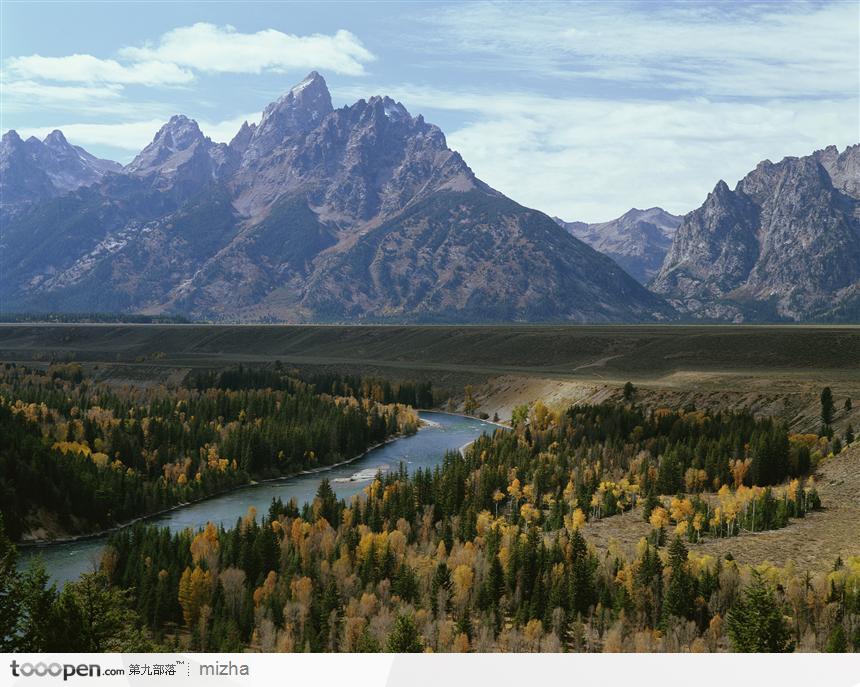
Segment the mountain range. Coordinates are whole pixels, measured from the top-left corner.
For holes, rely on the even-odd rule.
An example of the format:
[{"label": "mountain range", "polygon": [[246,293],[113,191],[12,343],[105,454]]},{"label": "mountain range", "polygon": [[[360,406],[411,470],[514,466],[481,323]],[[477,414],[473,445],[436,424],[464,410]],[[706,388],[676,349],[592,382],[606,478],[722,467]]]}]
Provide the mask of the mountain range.
[{"label": "mountain range", "polygon": [[10,195],[9,220],[3,223],[0,301],[4,310],[171,313],[221,321],[590,321],[603,322],[664,320],[673,317],[672,309],[626,274],[615,262],[566,233],[547,215],[521,206],[476,178],[459,154],[448,148],[442,131],[389,98],[377,96],[334,110],[324,79],[314,72],[265,109],[258,126],[244,124],[229,144],[216,144],[204,136],[194,120],[174,115],[130,164],[98,176],[87,167],[62,196],[54,186],[18,183],[25,168],[15,150],[17,135],[11,132],[3,139],[3,191],[20,184],[31,191],[27,198]]},{"label": "mountain range", "polygon": [[4,134],[0,143],[0,213],[0,219],[10,219],[38,203],[99,181],[108,173],[122,171],[120,163],[96,158],[80,147],[69,144],[60,130],[53,130],[42,142],[33,136],[23,141],[15,130]]},{"label": "mountain range", "polygon": [[556,217],[555,221],[572,235],[613,259],[627,272],[641,283],[646,284],[658,273],[671,246],[674,235],[681,221],[681,217],[673,215],[658,207],[654,207],[644,210],[633,208],[617,219],[600,223],[568,222]]},{"label": "mountain range", "polygon": [[851,146],[840,152],[833,146],[804,157],[787,157],[777,163],[763,161],[732,189],[721,180],[699,208],[684,216],[661,269],[650,285],[655,292],[665,296],[684,317],[720,321],[860,321],[860,145]]},{"label": "mountain range", "polygon": [[353,322],[488,322],[493,321],[644,322],[705,319],[719,321],[856,319],[860,278],[859,145],[840,153],[832,147],[807,157],[762,163],[731,191],[722,181],[701,207],[680,219],[658,208],[630,211],[615,221],[593,224],[560,221],[516,203],[477,178],[459,154],[448,147],[442,131],[388,97],[377,96],[335,109],[323,77],[313,72],[265,109],[258,125],[244,123],[229,143],[213,143],[187,116],[174,115],[127,166],[95,158],[54,131],[42,141],[7,132],[0,145],[0,310],[15,312],[91,312],[173,314],[212,321]]}]

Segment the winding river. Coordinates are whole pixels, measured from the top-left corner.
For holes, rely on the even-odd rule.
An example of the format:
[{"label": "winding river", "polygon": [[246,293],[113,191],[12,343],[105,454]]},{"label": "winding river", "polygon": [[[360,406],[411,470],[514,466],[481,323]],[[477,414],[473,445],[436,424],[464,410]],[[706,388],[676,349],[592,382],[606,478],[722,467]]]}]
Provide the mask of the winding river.
[{"label": "winding river", "polygon": [[[300,505],[313,499],[322,478],[328,478],[338,497],[348,499],[362,490],[378,471],[396,470],[402,461],[411,473],[420,468],[431,468],[440,463],[446,451],[460,449],[485,433],[491,434],[495,428],[493,424],[467,417],[422,411],[419,416],[426,422],[416,434],[400,438],[373,449],[356,460],[344,465],[270,482],[248,485],[218,496],[151,517],[148,521],[177,531],[202,528],[208,521],[231,528],[253,505],[260,516],[266,514],[273,498],[279,497],[285,502],[294,497]],[[107,535],[72,541],[20,547],[22,566],[31,556],[40,555],[52,580],[59,585],[76,578],[82,573],[96,569]]]}]

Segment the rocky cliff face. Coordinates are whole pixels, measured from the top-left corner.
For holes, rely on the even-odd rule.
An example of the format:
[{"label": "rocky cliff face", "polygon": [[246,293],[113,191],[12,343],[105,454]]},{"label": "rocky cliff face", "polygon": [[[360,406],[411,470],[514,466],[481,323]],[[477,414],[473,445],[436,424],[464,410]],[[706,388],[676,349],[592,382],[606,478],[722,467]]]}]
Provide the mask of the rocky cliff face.
[{"label": "rocky cliff face", "polygon": [[444,187],[468,190],[476,187],[477,183],[471,171],[457,153],[448,149],[441,130],[408,113],[404,106],[386,97],[377,96],[334,111],[324,80],[314,71],[308,78],[266,109],[259,125],[250,136],[239,169],[231,183],[238,210],[253,219],[265,214],[274,202],[283,195],[304,194],[317,213],[343,226],[352,226],[382,219],[403,209],[405,205]]},{"label": "rocky cliff face", "polygon": [[246,165],[269,155],[277,149],[286,149],[296,137],[311,131],[320,125],[323,119],[333,111],[330,94],[323,78],[316,72],[311,72],[304,80],[278,99],[267,106],[263,112],[259,126],[250,132],[249,139],[244,151]]},{"label": "rocky cliff face", "polygon": [[821,319],[857,319],[857,293],[860,280],[860,144],[839,153],[833,146],[803,158],[786,158],[778,163],[762,162],[731,190],[721,180],[702,206],[685,217],[652,288],[669,299],[678,310],[695,318],[737,321],[762,320],[807,321]]},{"label": "rocky cliff face", "polygon": [[196,122],[181,115],[175,115],[158,131],[153,140],[122,170],[127,174],[146,180],[155,189],[174,192],[181,197],[202,189],[228,176],[237,168],[240,156],[236,151],[226,144],[215,144],[201,132]]},{"label": "rocky cliff face", "polygon": [[642,284],[646,284],[657,274],[672,243],[672,239],[681,221],[680,217],[673,215],[658,207],[654,207],[644,210],[632,209],[617,219],[601,223],[567,222],[555,217],[555,220],[572,235],[604,254],[610,257]]},{"label": "rocky cliff face", "polygon": [[211,143],[191,119],[174,116],[122,173],[39,204],[5,231],[0,301],[5,309],[170,312],[210,319],[256,321],[650,321],[673,317],[671,309],[605,257],[571,236],[540,212],[523,208],[477,179],[459,155],[448,148],[443,133],[390,98],[377,96],[334,110],[324,79],[315,72],[265,109],[259,126],[244,125],[228,145]]},{"label": "rocky cliff face", "polygon": [[0,143],[0,199],[1,217],[7,219],[19,214],[33,205],[84,186],[98,182],[108,173],[121,171],[121,164],[96,158],[80,147],[70,145],[60,130],[54,130],[42,142],[33,136],[23,141],[15,130],[4,134]]}]

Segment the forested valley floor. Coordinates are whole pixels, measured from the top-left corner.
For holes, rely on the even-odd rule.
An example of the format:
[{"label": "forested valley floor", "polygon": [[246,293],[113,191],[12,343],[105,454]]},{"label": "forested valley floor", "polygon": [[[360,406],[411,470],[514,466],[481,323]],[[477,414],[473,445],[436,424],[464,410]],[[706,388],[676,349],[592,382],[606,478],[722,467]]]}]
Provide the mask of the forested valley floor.
[{"label": "forested valley floor", "polygon": [[[831,513],[853,519],[857,512],[827,500],[851,497],[832,482],[858,461],[852,428],[836,433],[826,421],[835,401],[822,393],[822,426],[815,433],[793,433],[786,422],[740,410],[645,408],[631,384],[616,401],[551,408],[540,402],[517,407],[505,428],[445,457],[439,468],[407,474],[403,468],[381,473],[351,501],[338,500],[325,479],[310,504],[273,501],[267,513],[250,512],[232,527],[176,532],[140,523],[113,533],[97,570],[57,591],[37,563],[18,573],[13,539],[25,531],[34,508],[66,508],[83,522],[98,522],[100,510],[82,511],[97,494],[117,510],[129,498],[131,513],[159,493],[176,499],[227,476],[281,474],[320,461],[334,461],[390,435],[415,429],[414,407],[425,405],[434,392],[421,384],[324,377],[310,382],[282,369],[235,369],[191,375],[180,388],[108,390],[91,385],[72,365],[42,371],[6,366],[3,398],[0,417],[12,442],[2,448],[6,533],[0,540],[0,627],[6,628],[4,647],[24,650],[361,651],[860,651],[860,556],[806,566],[733,556],[732,551]],[[83,497],[57,505],[65,489],[35,488],[47,476],[47,486],[78,480]]]},{"label": "forested valley floor", "polygon": [[68,363],[41,369],[6,364],[0,368],[0,512],[12,540],[45,538],[89,533],[260,479],[280,477],[348,460],[391,437],[416,431],[419,417],[411,408],[433,393],[428,385],[400,385],[354,380],[359,390],[355,392],[346,380],[323,377],[307,382],[278,367],[267,371],[238,369],[193,375],[180,387],[99,384],[84,376],[80,364]]}]

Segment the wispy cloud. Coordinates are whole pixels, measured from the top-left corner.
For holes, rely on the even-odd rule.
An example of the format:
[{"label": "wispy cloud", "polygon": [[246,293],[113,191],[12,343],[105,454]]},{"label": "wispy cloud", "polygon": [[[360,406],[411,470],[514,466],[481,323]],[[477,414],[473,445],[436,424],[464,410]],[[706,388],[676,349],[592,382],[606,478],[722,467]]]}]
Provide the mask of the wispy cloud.
[{"label": "wispy cloud", "polygon": [[374,55],[364,47],[359,39],[347,30],[340,30],[332,35],[317,34],[298,36],[271,29],[250,33],[241,33],[231,26],[220,27],[209,23],[197,23],[191,26],[177,28],[165,33],[155,45],[122,48],[119,53],[125,58],[145,63],[149,61],[164,62],[205,72],[236,73],[260,73],[267,70],[280,71],[303,68],[315,68],[352,76],[364,74],[364,64],[375,59]]},{"label": "wispy cloud", "polygon": [[[86,147],[103,147],[116,150],[120,161],[126,162],[152,141],[155,134],[164,124],[166,118],[149,118],[117,123],[99,123],[73,122],[52,126],[22,128],[19,132],[23,137],[35,136],[41,139],[55,129],[61,129],[69,142]],[[215,142],[228,142],[236,133],[244,121],[254,122],[260,118],[257,112],[222,120],[211,121],[206,119],[197,120],[201,131]]]},{"label": "wispy cloud", "polygon": [[844,101],[809,103],[770,102],[766,104],[714,103],[692,100],[681,103],[593,101],[557,102],[537,112],[496,113],[452,132],[448,140],[486,181],[522,203],[568,219],[599,221],[616,217],[632,207],[660,205],[673,212],[684,213],[699,205],[720,177],[732,185],[764,158],[777,160],[787,155],[807,155],[824,142],[843,146],[857,142],[857,110]]},{"label": "wispy cloud", "polygon": [[121,95],[121,87],[114,85],[84,86],[62,86],[46,84],[31,80],[9,81],[3,84],[4,108],[9,106],[8,98],[12,98],[17,103],[26,104],[29,108],[35,103],[42,105],[46,103],[55,103],[67,106],[96,101],[112,101],[118,99]]},{"label": "wispy cloud", "polygon": [[12,76],[25,79],[37,79],[59,82],[160,85],[188,83],[194,78],[193,73],[171,62],[152,60],[139,61],[129,64],[122,64],[112,59],[102,59],[86,54],[75,54],[70,56],[54,57],[46,57],[39,55],[12,57],[7,60],[6,68]]},{"label": "wispy cloud", "polygon": [[[43,136],[55,128],[61,128],[69,139],[86,146],[106,147],[120,152],[140,150],[169,116],[178,111],[169,95],[161,102],[141,101],[138,93],[147,92],[147,98],[158,98],[156,87],[167,87],[170,95],[194,81],[202,74],[255,74],[316,69],[332,73],[356,76],[364,74],[364,65],[376,59],[354,34],[341,29],[330,35],[318,33],[301,36],[270,29],[244,34],[231,26],[198,23],[167,31],[151,44],[121,47],[115,55],[100,57],[88,54],[49,56],[38,54],[7,57],[3,63],[2,88],[4,114],[30,112],[35,107],[59,112],[120,117],[128,121],[106,121],[84,122],[75,120],[38,127],[21,127],[21,133]],[[200,120],[201,129],[217,141],[228,141],[245,119],[254,121],[259,114],[221,120]]]},{"label": "wispy cloud", "polygon": [[260,112],[254,112],[218,121],[203,119],[198,120],[201,131],[215,142],[229,142],[235,135],[244,122],[255,123],[259,121],[261,114]]},{"label": "wispy cloud", "polygon": [[317,69],[354,76],[364,74],[364,64],[376,59],[351,32],[340,30],[332,35],[314,34],[306,36],[291,35],[272,29],[251,33],[241,33],[231,26],[220,27],[206,22],[177,28],[164,33],[155,44],[123,47],[118,52],[119,59],[98,57],[88,54],[75,54],[63,56],[45,56],[38,54],[8,57],[4,64],[4,81],[126,85],[167,86],[187,84],[195,79],[196,72],[217,73],[258,74],[266,71],[281,72],[292,69]]},{"label": "wispy cloud", "polygon": [[53,117],[68,116],[69,112],[73,112],[79,116],[84,114],[99,117],[132,117],[136,118],[169,116],[176,109],[169,104],[148,100],[139,100],[133,101],[125,97],[123,86],[118,84],[56,84],[26,79],[4,82],[0,88],[2,95],[2,112],[4,116],[32,113],[36,107],[40,114]]},{"label": "wispy cloud", "polygon": [[18,132],[24,137],[31,136],[42,138],[56,128],[60,129],[71,143],[85,147],[96,146],[103,146],[126,151],[138,152],[150,142],[157,131],[164,123],[163,119],[153,119],[114,123],[79,123],[71,122],[55,126],[23,128]]},{"label": "wispy cloud", "polygon": [[454,6],[425,16],[425,21],[436,29],[424,44],[426,50],[445,56],[442,45],[455,46],[460,64],[469,67],[462,54],[473,55],[481,68],[576,80],[598,80],[632,87],[643,86],[661,91],[687,91],[706,96],[779,97],[810,95],[838,96],[856,91],[860,69],[858,65],[858,4],[850,2],[732,4],[628,2],[582,3],[524,3],[486,2]]}]

